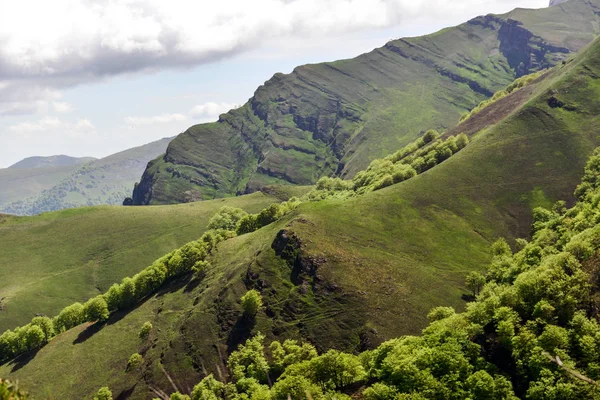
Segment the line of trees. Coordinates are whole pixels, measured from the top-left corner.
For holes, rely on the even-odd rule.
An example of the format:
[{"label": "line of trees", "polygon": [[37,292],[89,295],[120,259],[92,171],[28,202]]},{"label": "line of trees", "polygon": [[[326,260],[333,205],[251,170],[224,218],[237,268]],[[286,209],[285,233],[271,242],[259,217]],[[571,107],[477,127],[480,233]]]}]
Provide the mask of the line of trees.
[{"label": "line of trees", "polygon": [[352,180],[343,180],[339,178],[322,177],[317,183],[315,188],[305,196],[307,200],[316,201],[334,197],[341,198],[350,197],[381,189],[409,179],[432,168],[446,160],[468,145],[469,139],[463,132],[456,137],[451,136],[444,140],[440,139],[440,134],[434,130],[429,130],[419,139],[385,158],[372,161],[368,168],[357,173]]}]

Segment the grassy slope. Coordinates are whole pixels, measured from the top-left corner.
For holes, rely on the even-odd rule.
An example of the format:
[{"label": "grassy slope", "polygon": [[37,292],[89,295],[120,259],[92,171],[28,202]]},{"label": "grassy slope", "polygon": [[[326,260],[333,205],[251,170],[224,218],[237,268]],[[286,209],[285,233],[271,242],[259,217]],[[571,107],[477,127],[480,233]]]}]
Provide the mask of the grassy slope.
[{"label": "grassy slope", "polygon": [[[433,306],[443,304],[461,308],[462,282],[467,271],[482,267],[489,259],[486,247],[498,236],[527,236],[533,206],[550,205],[557,199],[572,199],[572,191],[580,178],[586,158],[600,141],[600,41],[583,55],[554,71],[537,86],[530,101],[496,125],[475,135],[471,144],[449,160],[418,177],[359,198],[304,204],[292,215],[259,231],[224,242],[211,261],[212,267],[203,283],[177,283],[166,292],[152,298],[122,318],[117,317],[97,333],[81,335],[81,327],[61,335],[25,364],[9,364],[0,368],[0,375],[15,378],[41,396],[51,393],[57,398],[89,397],[99,387],[109,383],[115,395],[126,394],[134,398],[147,398],[149,382],[166,390],[170,386],[158,368],[159,360],[184,390],[202,377],[203,371],[223,371],[222,357],[244,338],[259,329],[271,336],[303,336],[321,347],[360,348],[403,333],[416,332],[425,324],[424,314]],[[319,265],[315,276],[305,277],[305,284],[292,284],[293,271],[270,247],[280,229],[296,234],[302,240],[301,261],[306,265]],[[262,289],[267,313],[261,314],[255,327],[242,322],[237,300],[250,286]],[[124,371],[126,360],[136,350],[146,355],[143,377]],[[135,338],[137,330],[148,319],[156,326],[149,346]],[[84,372],[56,374],[61,365],[72,365],[82,363]],[[554,95],[570,109],[548,107],[548,99]],[[74,345],[80,335],[88,339]],[[115,351],[102,351],[111,346]]]},{"label": "grassy slope", "polygon": [[[138,204],[182,202],[191,191],[206,198],[230,195],[274,183],[310,184],[320,177],[338,172],[345,176],[351,176],[370,162],[405,144],[428,128],[446,128],[454,126],[462,113],[514,79],[515,73],[522,73],[555,64],[564,58],[566,52],[579,50],[598,33],[598,1],[573,0],[562,6],[538,10],[518,9],[506,15],[480,17],[461,25],[422,37],[396,40],[354,59],[298,67],[289,75],[277,74],[258,89],[246,105],[221,116],[219,122],[194,126],[171,143],[165,155],[156,159],[145,172],[134,199]],[[509,20],[523,21],[520,26]]]},{"label": "grassy slope", "polygon": [[20,186],[14,188],[11,200],[0,204],[0,211],[18,215],[32,215],[47,211],[84,206],[107,204],[112,205],[120,205],[126,197],[131,196],[131,188],[139,177],[149,161],[165,150],[171,139],[167,138],[144,145],[129,149],[86,164],[82,166],[72,167],[63,175],[52,181],[52,185],[41,187],[37,191],[33,191],[32,185],[19,180]]},{"label": "grassy slope", "polygon": [[204,202],[161,207],[117,207],[101,206],[68,210],[44,214],[33,217],[10,217],[0,220],[0,306],[0,331],[26,323],[37,314],[54,315],[65,306],[77,301],[83,301],[105,290],[112,284],[127,276],[131,276],[162,255],[187,242],[198,238],[204,230],[210,217],[223,205],[228,204],[255,212],[278,200],[260,193],[247,196]]}]

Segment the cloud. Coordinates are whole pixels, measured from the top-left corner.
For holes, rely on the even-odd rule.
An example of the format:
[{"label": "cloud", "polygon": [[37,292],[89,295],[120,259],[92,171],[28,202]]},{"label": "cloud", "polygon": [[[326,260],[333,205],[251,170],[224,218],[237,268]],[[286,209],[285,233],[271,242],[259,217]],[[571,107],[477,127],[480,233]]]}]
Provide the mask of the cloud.
[{"label": "cloud", "polygon": [[125,123],[130,127],[143,125],[158,124],[163,124],[175,122],[185,121],[187,118],[184,114],[165,114],[154,116],[147,116],[143,117],[139,116],[130,116],[125,118]]},{"label": "cloud", "polygon": [[72,105],[66,102],[61,102],[56,101],[52,102],[53,109],[58,113],[68,113],[72,111],[73,109]]},{"label": "cloud", "polygon": [[[8,115],[30,113],[48,105],[57,90],[122,74],[186,67],[212,62],[257,48],[272,38],[301,37],[319,38],[345,32],[386,27],[423,17],[432,18],[507,10],[514,6],[546,6],[547,0],[260,0],[221,0],[217,2],[180,0],[103,0],[99,1],[81,0],[21,0],[0,2],[0,92],[0,115]],[[14,97],[29,97],[25,99],[10,99]]]},{"label": "cloud", "polygon": [[195,118],[215,118],[222,114],[240,106],[232,103],[222,103],[208,102],[203,104],[197,105],[190,110],[190,115]]},{"label": "cloud", "polygon": [[56,135],[73,138],[80,137],[89,134],[94,134],[96,129],[89,119],[80,119],[73,121],[65,121],[55,117],[48,116],[34,122],[24,122],[9,126],[8,130],[16,135],[26,139],[43,136]]}]

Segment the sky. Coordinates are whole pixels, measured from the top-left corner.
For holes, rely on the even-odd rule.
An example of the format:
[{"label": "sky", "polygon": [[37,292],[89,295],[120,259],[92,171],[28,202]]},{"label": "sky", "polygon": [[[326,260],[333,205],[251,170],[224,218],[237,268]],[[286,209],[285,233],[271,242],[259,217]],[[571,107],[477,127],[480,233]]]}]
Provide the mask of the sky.
[{"label": "sky", "polygon": [[541,8],[549,5],[547,0],[170,0],[0,0],[0,169],[27,157],[61,154],[100,157],[166,137],[173,137],[196,123],[216,121],[219,115],[245,103],[259,86],[277,72],[289,73],[298,65],[353,57],[381,46],[391,39],[425,34],[464,22],[478,15],[507,12],[516,7]]}]

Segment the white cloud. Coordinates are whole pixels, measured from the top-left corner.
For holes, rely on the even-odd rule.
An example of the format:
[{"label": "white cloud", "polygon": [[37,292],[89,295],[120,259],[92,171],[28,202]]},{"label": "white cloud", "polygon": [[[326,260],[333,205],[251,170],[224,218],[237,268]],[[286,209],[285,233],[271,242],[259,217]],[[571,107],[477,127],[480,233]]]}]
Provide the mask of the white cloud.
[{"label": "white cloud", "polygon": [[72,111],[74,107],[70,104],[66,102],[61,102],[56,101],[52,102],[53,109],[58,113],[68,113]]},{"label": "white cloud", "polygon": [[55,117],[48,116],[34,122],[24,122],[9,126],[8,130],[21,137],[26,139],[30,139],[36,137],[45,137],[53,135],[74,138],[96,133],[96,129],[92,123],[87,119],[81,119],[73,121],[65,121]]},{"label": "white cloud", "polygon": [[[192,66],[211,62],[256,48],[273,39],[309,37],[315,40],[337,33],[392,26],[403,21],[426,17],[431,19],[473,15],[479,13],[506,11],[515,6],[544,7],[548,0],[265,0],[222,0],[218,1],[160,0],[55,0],[51,1],[21,0],[17,1],[0,1],[0,77],[0,115],[30,113],[49,105],[56,90],[125,73],[161,70],[167,68]],[[29,98],[20,100],[15,93]],[[11,92],[15,100],[5,94]]]},{"label": "white cloud", "polygon": [[184,114],[165,114],[154,116],[130,116],[125,118],[125,122],[129,127],[135,126],[157,124],[163,124],[175,122],[185,121],[187,118]]},{"label": "white cloud", "polygon": [[232,103],[222,103],[208,102],[203,104],[197,105],[190,110],[190,115],[195,118],[217,118],[221,114],[225,113],[240,106]]}]

